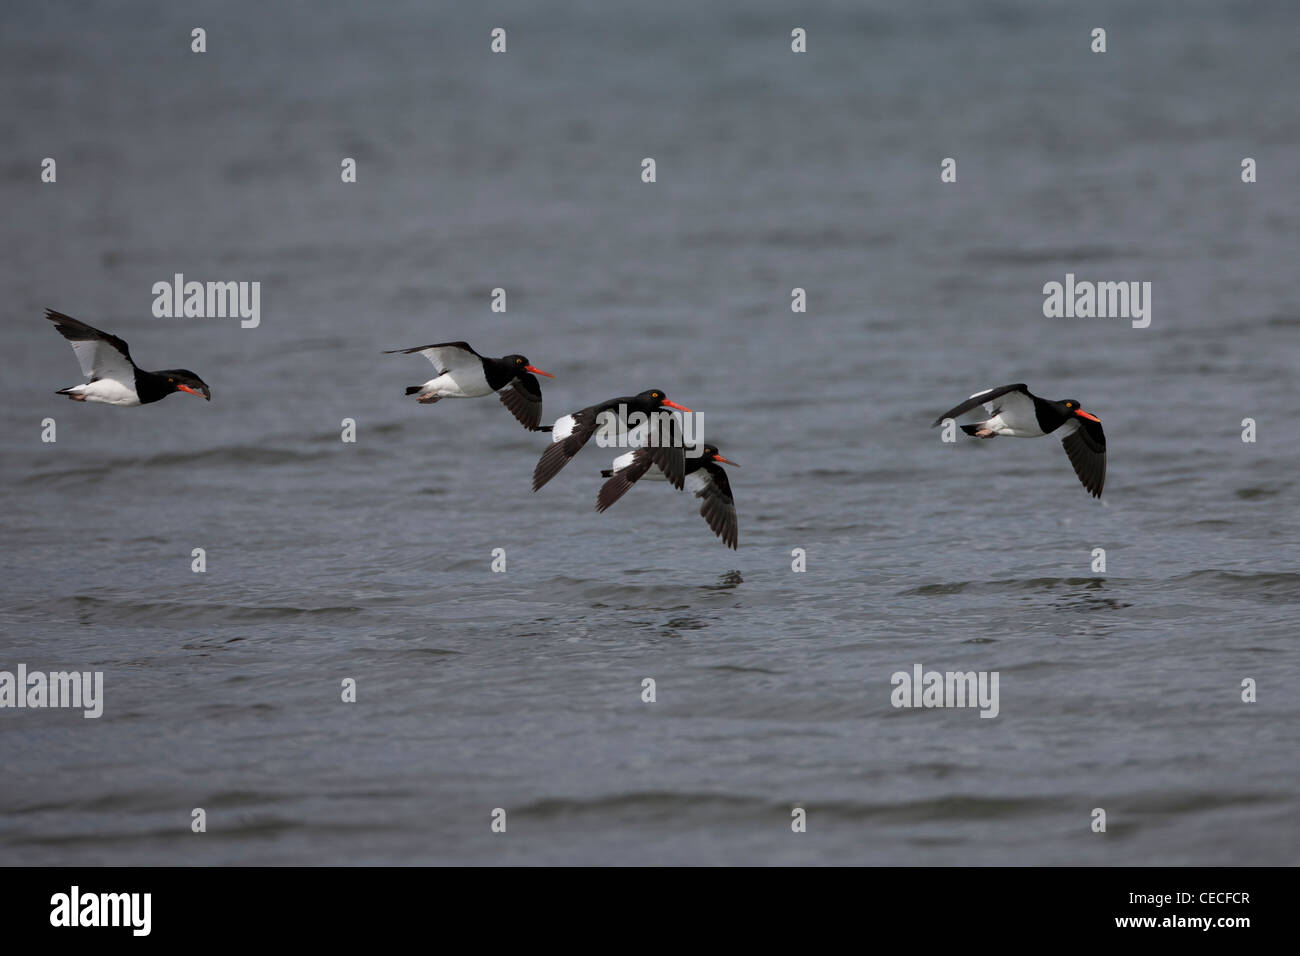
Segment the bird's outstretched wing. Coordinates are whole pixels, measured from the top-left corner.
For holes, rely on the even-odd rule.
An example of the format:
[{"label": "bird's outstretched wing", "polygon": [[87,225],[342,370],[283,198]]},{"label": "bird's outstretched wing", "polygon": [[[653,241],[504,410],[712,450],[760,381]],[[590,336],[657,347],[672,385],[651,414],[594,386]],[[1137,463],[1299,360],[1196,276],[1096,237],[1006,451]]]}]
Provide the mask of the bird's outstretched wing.
[{"label": "bird's outstretched wing", "polygon": [[720,466],[709,463],[686,477],[687,486],[702,502],[699,512],[714,533],[730,548],[738,549],[738,524],[734,501],[727,476]]},{"label": "bird's outstretched wing", "polygon": [[625,458],[630,459],[625,464],[610,471],[608,479],[602,486],[598,494],[596,508],[597,512],[603,512],[619,500],[654,464],[648,448],[639,448],[616,460],[616,465]]},{"label": "bird's outstretched wing", "polygon": [[1032,399],[1026,385],[1022,383],[1018,383],[984,390],[971,395],[967,400],[940,416],[933,422],[932,427],[938,426],[946,419],[954,419],[981,405],[985,405],[990,414],[996,414],[995,408],[997,400],[1011,393],[1018,393],[1032,406]]},{"label": "bird's outstretched wing", "polygon": [[667,411],[656,413],[664,416],[665,427],[660,429],[659,444],[651,442],[647,449],[651,462],[659,467],[665,477],[675,489],[681,490],[684,486],[685,460],[681,430],[676,413]]},{"label": "bird's outstretched wing", "polygon": [[606,406],[593,406],[559,418],[552,426],[552,444],[547,447],[536,465],[533,476],[532,490],[537,491],[554,477],[582,448],[597,430],[599,412],[603,411]]},{"label": "bird's outstretched wing", "polygon": [[1076,419],[1063,427],[1069,431],[1060,439],[1077,476],[1085,488],[1095,497],[1100,498],[1104,486],[1106,470],[1106,442],[1101,423],[1084,419]]},{"label": "bird's outstretched wing", "polygon": [[130,356],[127,343],[118,337],[94,328],[76,319],[48,308],[45,317],[55,323],[55,327],[71,344],[88,383],[107,378],[133,385],[135,365]]},{"label": "bird's outstretched wing", "polygon": [[659,409],[649,413],[644,421],[628,430],[627,439],[631,448],[645,448],[651,463],[659,467],[666,479],[678,490],[682,490],[685,471],[685,458],[681,424],[677,414],[667,409]]},{"label": "bird's outstretched wing", "polygon": [[481,361],[481,356],[465,342],[459,341],[403,349],[385,350],[385,354],[422,354],[432,363],[440,374],[458,368],[473,365],[475,360]]},{"label": "bird's outstretched wing", "polygon": [[542,398],[540,385],[536,377],[530,373],[522,373],[499,391],[500,401],[525,428],[531,431],[539,431],[542,411]]}]

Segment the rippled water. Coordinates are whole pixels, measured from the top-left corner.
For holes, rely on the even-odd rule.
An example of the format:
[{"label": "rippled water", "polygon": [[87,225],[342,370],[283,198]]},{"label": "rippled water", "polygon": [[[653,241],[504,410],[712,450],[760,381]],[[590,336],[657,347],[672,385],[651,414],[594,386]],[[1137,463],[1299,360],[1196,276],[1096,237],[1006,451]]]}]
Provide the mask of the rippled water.
[{"label": "rippled water", "polygon": [[[4,533],[0,668],[103,670],[105,714],[0,710],[0,861],[15,863],[1295,863],[1300,846],[1296,778],[1299,585],[1295,405],[1300,307],[1293,278],[1300,210],[1294,7],[1104,3],[1082,18],[1071,4],[861,4],[546,8],[522,2],[480,11],[228,5],[205,15],[210,52],[189,53],[190,12],[5,11],[0,70],[12,98],[0,119],[5,371],[0,384]],[[607,455],[591,447],[536,496],[528,481],[545,439],[520,430],[494,399],[419,407],[401,396],[427,367],[380,350],[462,337],[494,355],[517,350],[558,377],[545,385],[547,416],[651,386],[705,413],[705,436],[733,458],[741,550],[722,549],[685,496],[650,485],[599,516],[591,509]],[[941,443],[928,422],[976,388],[1021,380],[1048,397],[1076,397],[1106,422],[1111,470],[1102,503],[1085,495],[1056,442]],[[51,392],[80,380],[70,350],[40,317],[48,305],[119,333],[143,366],[189,365],[213,387],[211,405],[182,396],[134,411],[72,405]],[[1041,286],[1065,276],[1154,283],[1153,324],[1043,318]],[[186,278],[262,281],[262,324],[151,318],[152,283]],[[1000,672],[1000,714],[893,708],[890,674],[924,668]],[[1087,33],[1107,25],[1111,52],[1088,54]],[[486,53],[494,25],[509,28],[507,56]],[[338,183],[341,156],[358,158],[358,183]],[[809,54],[788,53],[794,25],[809,30]],[[944,156],[959,159],[958,184],[938,184]],[[38,183],[43,156],[58,158],[58,184]],[[1259,183],[1239,182],[1244,155],[1259,160]],[[808,809],[808,833],[790,833],[791,807]],[[658,183],[639,182],[642,157],[657,158]],[[792,287],[808,289],[808,313],[790,313]],[[192,808],[207,809],[208,833],[189,833]],[[508,289],[508,313],[487,308],[495,286]],[[1245,677],[1259,681],[1259,703],[1239,702]],[[339,702],[342,678],[358,681],[357,704]],[[1106,835],[1089,832],[1093,807],[1108,812]],[[495,807],[508,810],[507,834],[489,832]],[[341,419],[356,419],[357,443],[339,441]],[[39,441],[44,417],[57,419],[57,443]],[[1239,440],[1244,417],[1257,419],[1258,442]],[[207,573],[189,570],[194,547],[207,549]],[[507,573],[489,571],[493,548],[506,549]],[[657,680],[657,703],[641,702],[642,678]]]}]

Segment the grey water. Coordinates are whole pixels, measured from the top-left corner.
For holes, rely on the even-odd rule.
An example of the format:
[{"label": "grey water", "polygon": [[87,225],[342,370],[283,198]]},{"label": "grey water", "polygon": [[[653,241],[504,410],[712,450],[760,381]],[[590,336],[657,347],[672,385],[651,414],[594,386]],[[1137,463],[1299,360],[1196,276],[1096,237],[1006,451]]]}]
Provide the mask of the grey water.
[{"label": "grey water", "polygon": [[[1294,864],[1300,857],[1296,367],[1300,364],[1298,6],[1288,3],[532,3],[9,5],[0,14],[0,275],[3,281],[0,669],[102,671],[105,712],[0,708],[0,864],[175,864]],[[592,510],[608,450],[589,446],[536,495],[529,478],[547,437],[523,431],[494,398],[417,406],[402,389],[432,376],[427,362],[381,350],[463,339],[492,356],[520,351],[545,370],[545,418],[652,386],[704,414],[705,436],[733,459],[740,550],[722,548],[686,493],[640,485],[606,514]],[[1110,473],[1100,502],[1083,491],[1055,440],[942,441],[932,418],[978,389],[1010,382],[1081,403],[1106,423]],[[83,380],[72,352],[41,314],[50,306],[122,336],[143,368],[191,367],[212,387],[211,404],[183,394],[134,410],[76,404],[52,393]],[[1080,280],[1152,282],[1152,323],[1043,316],[1043,286],[1070,272]],[[1000,713],[893,707],[891,675],[915,667],[1000,674]],[[261,320],[154,317],[152,286],[175,276],[261,283]],[[490,52],[492,28],[507,29],[507,52]],[[793,28],[807,30],[807,53],[791,52]]]}]

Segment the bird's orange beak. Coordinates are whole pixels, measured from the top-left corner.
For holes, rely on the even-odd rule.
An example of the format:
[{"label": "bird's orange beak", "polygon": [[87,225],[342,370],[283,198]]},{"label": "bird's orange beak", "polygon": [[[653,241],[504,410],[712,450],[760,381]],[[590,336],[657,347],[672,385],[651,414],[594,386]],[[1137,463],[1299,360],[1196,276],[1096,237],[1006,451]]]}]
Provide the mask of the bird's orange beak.
[{"label": "bird's orange beak", "polygon": [[1100,419],[1093,415],[1078,408],[1074,413],[1079,417],[1096,422],[1100,424]]},{"label": "bird's orange beak", "polygon": [[669,400],[665,399],[662,403],[664,406],[690,413],[692,412],[692,410],[684,406]]},{"label": "bird's orange beak", "polygon": [[178,390],[186,392],[203,398],[210,401],[210,397],[202,392],[185,385],[181,384],[176,386]]},{"label": "bird's orange beak", "polygon": [[525,367],[526,371],[547,377],[555,378],[555,376],[536,367],[529,365]]},{"label": "bird's orange beak", "polygon": [[723,463],[729,464],[737,467],[741,467],[737,463],[728,459],[724,457],[720,454],[716,454],[712,456],[714,460]]}]

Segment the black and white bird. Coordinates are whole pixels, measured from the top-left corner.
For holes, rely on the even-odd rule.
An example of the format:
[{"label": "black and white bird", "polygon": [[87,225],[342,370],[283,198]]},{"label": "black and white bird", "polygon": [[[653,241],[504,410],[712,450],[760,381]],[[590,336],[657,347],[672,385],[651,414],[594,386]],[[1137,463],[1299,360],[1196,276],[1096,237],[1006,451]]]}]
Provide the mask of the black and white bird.
[{"label": "black and white bird", "polygon": [[[737,463],[722,456],[716,446],[705,444],[700,455],[686,458],[685,471],[685,487],[702,500],[699,512],[714,533],[730,548],[738,549],[738,526],[734,500],[727,475],[719,462],[739,467]],[[614,459],[612,468],[601,471],[602,476],[608,479],[598,493],[596,510],[602,513],[617,501],[639,480],[666,480],[663,471],[655,464],[646,448],[637,448]]]},{"label": "black and white bird", "polygon": [[1000,435],[1014,437],[1038,437],[1049,435],[1060,439],[1079,480],[1094,497],[1101,497],[1106,474],[1106,440],[1100,419],[1082,409],[1078,400],[1051,401],[1032,395],[1023,382],[980,391],[935,420],[933,428],[947,419],[954,419],[981,405],[991,416],[985,421],[960,426],[964,432],[978,438],[992,438]]},{"label": "black and white bird", "polygon": [[651,461],[658,466],[675,488],[682,489],[684,480],[685,464],[683,446],[675,419],[669,412],[667,420],[659,420],[656,414],[666,407],[689,413],[693,410],[667,399],[662,389],[648,389],[634,396],[617,397],[561,417],[551,427],[552,443],[544,452],[534,470],[532,489],[537,491],[556,475],[581,449],[601,426],[626,430],[627,439],[639,445],[644,444]]},{"label": "black and white bird", "polygon": [[501,401],[520,423],[531,432],[539,430],[542,407],[542,393],[536,374],[552,378],[552,374],[535,367],[523,355],[513,354],[498,358],[483,357],[464,341],[403,349],[387,350],[386,354],[423,354],[440,373],[422,385],[406,387],[405,395],[416,395],[421,404],[432,404],[444,398],[475,398],[498,392]]},{"label": "black and white bird", "polygon": [[194,372],[184,369],[170,369],[152,372],[139,369],[132,360],[127,343],[118,337],[94,328],[76,319],[48,308],[45,316],[70,343],[87,379],[86,383],[58,390],[56,394],[66,395],[70,400],[124,406],[134,406],[153,403],[177,391],[200,396],[210,401],[210,388]]}]

